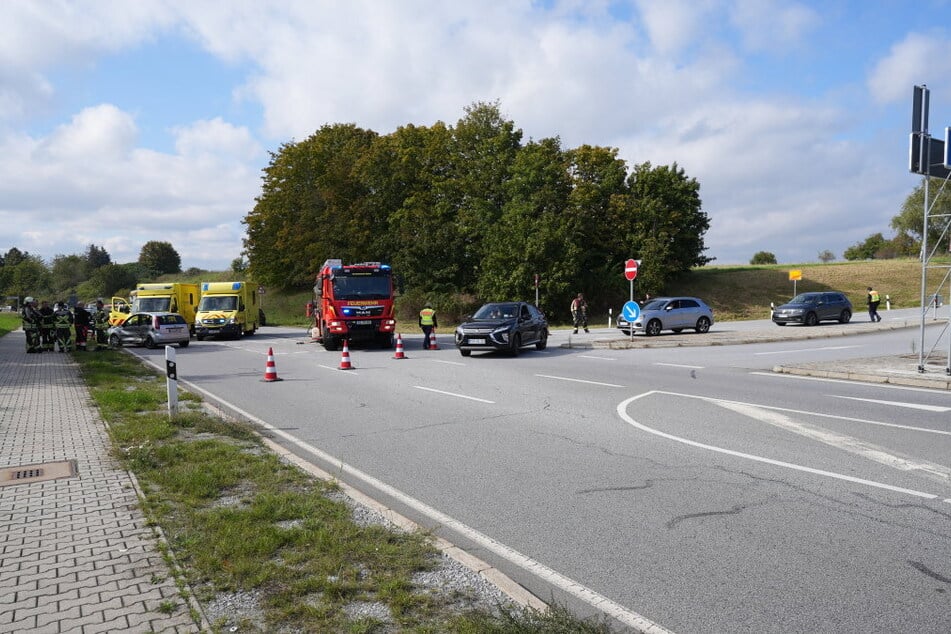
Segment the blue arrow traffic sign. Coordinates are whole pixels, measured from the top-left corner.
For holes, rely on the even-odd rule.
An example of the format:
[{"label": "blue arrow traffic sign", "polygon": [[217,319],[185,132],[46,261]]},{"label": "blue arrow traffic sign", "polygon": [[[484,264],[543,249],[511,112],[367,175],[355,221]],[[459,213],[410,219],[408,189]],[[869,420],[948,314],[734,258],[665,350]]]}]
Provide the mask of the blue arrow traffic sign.
[{"label": "blue arrow traffic sign", "polygon": [[631,323],[637,320],[640,314],[640,308],[636,301],[627,301],[622,308],[622,314],[627,321]]}]

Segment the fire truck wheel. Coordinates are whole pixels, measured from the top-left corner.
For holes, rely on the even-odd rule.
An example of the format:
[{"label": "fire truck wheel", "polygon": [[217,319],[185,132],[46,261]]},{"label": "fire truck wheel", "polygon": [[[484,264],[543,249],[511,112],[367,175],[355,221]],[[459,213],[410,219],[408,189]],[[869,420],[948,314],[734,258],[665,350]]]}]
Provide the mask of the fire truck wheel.
[{"label": "fire truck wheel", "polygon": [[329,351],[333,351],[337,350],[339,346],[339,342],[338,338],[331,335],[325,332],[323,336],[323,343],[325,350]]}]

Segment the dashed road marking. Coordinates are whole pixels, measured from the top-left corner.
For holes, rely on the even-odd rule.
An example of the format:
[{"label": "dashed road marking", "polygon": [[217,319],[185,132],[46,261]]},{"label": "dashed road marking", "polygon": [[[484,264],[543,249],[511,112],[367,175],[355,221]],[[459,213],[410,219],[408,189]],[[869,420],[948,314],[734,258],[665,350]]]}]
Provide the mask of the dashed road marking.
[{"label": "dashed road marking", "polygon": [[540,374],[536,374],[537,377],[572,382],[616,388],[623,388],[627,386],[620,385],[574,378]]}]

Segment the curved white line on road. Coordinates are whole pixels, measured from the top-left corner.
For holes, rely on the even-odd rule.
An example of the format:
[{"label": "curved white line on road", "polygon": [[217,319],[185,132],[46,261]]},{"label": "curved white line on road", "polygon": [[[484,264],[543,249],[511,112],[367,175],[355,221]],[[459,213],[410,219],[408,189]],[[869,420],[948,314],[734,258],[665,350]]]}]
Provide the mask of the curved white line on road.
[{"label": "curved white line on road", "polygon": [[647,426],[636,421],[626,413],[627,407],[633,402],[645,397],[665,393],[660,391],[649,391],[622,401],[617,407],[617,413],[625,422],[638,429],[679,443],[748,460],[772,465],[820,476],[864,485],[931,500],[940,497],[936,495],[828,471],[754,455],[702,443],[667,433]]},{"label": "curved white line on road", "polygon": [[[337,465],[339,470],[363,482],[406,505],[428,518],[464,536],[473,542],[533,575],[569,594],[622,623],[647,634],[673,634],[660,625],[563,575],[539,562],[478,531],[358,469],[266,422],[188,381],[179,381],[184,385],[231,409],[255,424],[290,443],[297,446],[329,464]],[[147,361],[153,368],[162,369],[158,364]]]}]

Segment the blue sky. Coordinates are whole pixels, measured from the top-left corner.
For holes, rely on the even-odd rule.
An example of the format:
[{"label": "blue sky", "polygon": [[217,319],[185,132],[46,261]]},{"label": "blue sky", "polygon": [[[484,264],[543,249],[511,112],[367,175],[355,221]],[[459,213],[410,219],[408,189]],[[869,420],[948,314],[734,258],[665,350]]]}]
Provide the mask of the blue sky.
[{"label": "blue sky", "polygon": [[706,252],[720,264],[745,263],[759,250],[774,252],[781,263],[811,263],[827,248],[837,255],[876,231],[891,237],[889,222],[920,179],[906,172],[912,87],[925,82],[931,90],[931,133],[940,139],[951,122],[951,0],[784,2],[769,0],[547,0],[404,1],[240,0],[224,3],[177,0],[6,0],[0,31],[0,209],[0,254],[14,246],[45,257],[83,252],[90,242],[106,248],[115,262],[133,261],[148,240],[169,240],[179,252],[185,268],[225,269],[242,252],[243,218],[253,207],[269,152],[328,123],[349,122],[385,134],[404,124],[455,123],[472,102],[496,101],[528,138],[560,137],[565,148],[588,144],[616,147],[628,163],[676,163],[700,182],[703,208],[711,220]]}]

